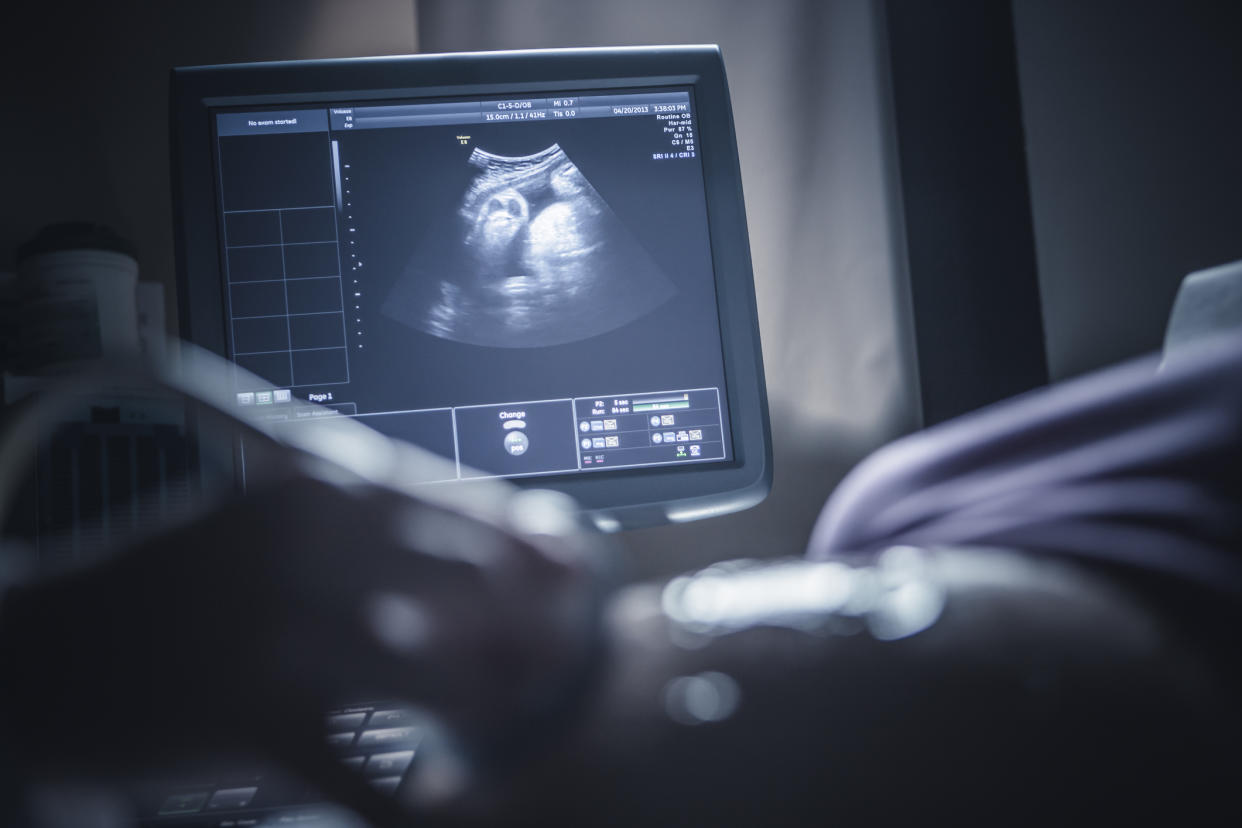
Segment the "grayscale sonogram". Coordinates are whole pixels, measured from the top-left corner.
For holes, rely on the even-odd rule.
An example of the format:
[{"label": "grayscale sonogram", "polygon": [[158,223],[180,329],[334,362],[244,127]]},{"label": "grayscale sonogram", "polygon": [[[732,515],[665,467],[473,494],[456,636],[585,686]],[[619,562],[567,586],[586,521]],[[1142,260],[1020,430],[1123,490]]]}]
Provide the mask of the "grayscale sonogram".
[{"label": "grayscale sonogram", "polygon": [[500,156],[476,148],[467,161],[478,169],[448,230],[431,233],[416,250],[381,308],[384,314],[408,326],[447,340],[492,347],[523,348],[563,344],[599,335],[633,321],[668,301],[677,289],[558,144],[535,154],[517,157]]}]

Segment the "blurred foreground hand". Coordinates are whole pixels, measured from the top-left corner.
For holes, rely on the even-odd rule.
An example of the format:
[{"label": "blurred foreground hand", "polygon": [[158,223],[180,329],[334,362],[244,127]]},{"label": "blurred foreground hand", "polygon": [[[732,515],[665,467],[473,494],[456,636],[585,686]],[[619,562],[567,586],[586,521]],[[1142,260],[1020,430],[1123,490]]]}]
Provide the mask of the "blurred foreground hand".
[{"label": "blurred foreground hand", "polygon": [[468,764],[503,760],[530,732],[570,710],[595,656],[600,596],[595,539],[578,529],[572,502],[553,492],[488,489],[486,508],[472,509],[469,493],[433,502],[336,472],[330,465],[302,461],[255,490],[183,525],[160,533],[100,565],[49,580],[12,588],[0,596],[0,650],[5,665],[3,723],[9,753],[35,772],[96,774],[220,752],[256,750],[271,755],[375,821],[390,822],[399,812],[341,766],[323,742],[323,714],[332,706],[362,699],[401,700],[429,712],[442,722]]}]

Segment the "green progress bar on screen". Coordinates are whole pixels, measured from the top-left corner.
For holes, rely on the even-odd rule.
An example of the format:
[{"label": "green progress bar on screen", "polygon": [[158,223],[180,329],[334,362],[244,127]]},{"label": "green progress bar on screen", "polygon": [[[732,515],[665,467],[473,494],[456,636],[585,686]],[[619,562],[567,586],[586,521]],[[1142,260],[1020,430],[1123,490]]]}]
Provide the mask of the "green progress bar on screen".
[{"label": "green progress bar on screen", "polygon": [[637,413],[642,412],[690,408],[690,404],[687,394],[675,396],[652,398],[634,402],[632,410]]}]

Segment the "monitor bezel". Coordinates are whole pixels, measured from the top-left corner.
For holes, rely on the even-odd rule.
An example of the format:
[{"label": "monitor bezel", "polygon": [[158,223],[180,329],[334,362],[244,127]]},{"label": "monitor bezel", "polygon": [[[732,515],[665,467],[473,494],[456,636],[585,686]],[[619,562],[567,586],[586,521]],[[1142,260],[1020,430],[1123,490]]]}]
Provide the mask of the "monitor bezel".
[{"label": "monitor bezel", "polygon": [[771,441],[751,263],[731,105],[721,52],[717,46],[683,46],[538,50],[297,61],[174,68],[171,90],[173,197],[181,337],[216,354],[226,355],[225,315],[220,273],[216,188],[210,112],[221,107],[279,105],[330,100],[356,101],[636,87],[687,86],[693,88],[716,286],[727,404],[732,428],[733,454],[731,461],[514,479],[514,484],[563,490],[575,497],[601,528],[610,530],[692,520],[745,509],[761,501],[770,489],[772,473]]}]

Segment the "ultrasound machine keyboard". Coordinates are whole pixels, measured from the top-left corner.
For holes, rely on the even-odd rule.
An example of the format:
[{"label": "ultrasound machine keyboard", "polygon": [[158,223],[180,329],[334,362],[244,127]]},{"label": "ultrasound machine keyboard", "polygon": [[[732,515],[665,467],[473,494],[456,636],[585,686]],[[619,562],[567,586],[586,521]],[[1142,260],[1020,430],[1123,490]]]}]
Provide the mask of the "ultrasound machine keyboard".
[{"label": "ultrasound machine keyboard", "polygon": [[344,764],[362,772],[378,790],[391,793],[396,790],[413,761],[420,737],[420,732],[410,711],[399,708],[387,708],[368,711],[343,712],[331,715],[327,718],[329,744],[342,751]]},{"label": "ultrasound machine keyboard", "polygon": [[[327,818],[314,806],[324,798],[308,786],[279,771],[233,771],[215,778],[188,779],[172,788],[165,785],[140,799],[144,800],[142,826],[177,826],[181,828],[245,828],[249,826],[314,825]],[[359,772],[379,791],[391,794],[398,789],[415,760],[423,733],[412,711],[386,703],[346,707],[330,712],[325,719],[325,737],[345,765]]]}]

